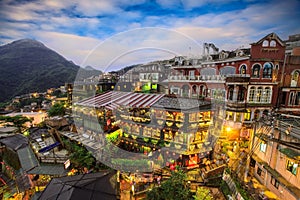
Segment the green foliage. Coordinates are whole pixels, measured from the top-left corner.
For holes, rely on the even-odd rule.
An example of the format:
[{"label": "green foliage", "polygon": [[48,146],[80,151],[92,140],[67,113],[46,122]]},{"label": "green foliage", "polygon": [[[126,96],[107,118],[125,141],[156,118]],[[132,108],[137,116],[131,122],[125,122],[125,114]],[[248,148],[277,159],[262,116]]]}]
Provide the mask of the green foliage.
[{"label": "green foliage", "polygon": [[162,183],[160,187],[153,188],[151,191],[147,192],[147,196],[146,199],[149,200],[175,200],[182,199],[187,200],[192,199],[192,196],[186,184],[186,175],[183,171],[179,170],[179,171],[172,172],[172,174],[170,178]]},{"label": "green foliage", "polygon": [[11,103],[9,102],[0,102],[0,109],[2,109],[9,105]]},{"label": "green foliage", "polygon": [[65,148],[70,152],[71,152],[70,156],[70,160],[72,164],[75,168],[81,168],[81,169],[85,167],[88,169],[90,169],[95,165],[96,161],[91,152],[90,152],[84,147],[76,143],[64,139],[63,141],[65,145]]},{"label": "green foliage", "polygon": [[222,180],[221,183],[220,188],[222,192],[224,195],[225,196],[226,196],[230,195],[231,197],[232,193],[230,190],[230,189],[225,181]]},{"label": "green foliage", "polygon": [[59,103],[55,103],[48,111],[48,116],[52,117],[55,116],[61,116],[65,115],[66,107],[65,109],[64,104]]},{"label": "green foliage", "polygon": [[195,200],[213,200],[213,198],[211,194],[209,189],[202,187],[198,187],[196,193],[197,194],[193,196]]}]

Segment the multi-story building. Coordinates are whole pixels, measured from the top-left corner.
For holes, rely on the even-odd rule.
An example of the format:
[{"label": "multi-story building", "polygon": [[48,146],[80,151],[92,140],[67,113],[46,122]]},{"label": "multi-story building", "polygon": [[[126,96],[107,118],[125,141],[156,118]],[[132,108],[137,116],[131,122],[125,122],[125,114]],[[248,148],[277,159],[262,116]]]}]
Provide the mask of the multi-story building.
[{"label": "multi-story building", "polygon": [[[118,133],[118,144],[120,147],[133,152],[153,153],[158,151],[162,153],[164,158],[168,158],[169,155],[174,157],[177,156],[178,164],[187,167],[194,167],[200,163],[200,159],[209,156],[211,153],[214,141],[214,137],[209,132],[209,128],[211,124],[211,109],[210,102],[206,102],[198,99],[180,98],[176,98],[176,96],[168,96],[164,94],[150,94],[113,91],[111,91],[76,103],[76,114],[82,116],[83,122],[81,123],[84,128],[92,131],[91,134],[95,139],[111,133],[121,129]],[[99,130],[99,122],[101,126]]]},{"label": "multi-story building", "polygon": [[208,55],[201,59],[188,59],[181,62],[178,62],[171,67],[172,71],[169,77],[169,92],[176,95],[194,98],[200,97],[212,100],[216,103],[221,102],[225,103],[217,105],[219,119],[222,120],[223,130],[220,134],[230,139],[235,139],[240,137],[249,138],[251,128],[248,124],[266,114],[275,107],[278,96],[278,89],[284,62],[285,50],[285,46],[283,42],[275,33],[271,33],[255,43],[252,43],[250,49],[239,49],[230,52],[222,51],[216,54]]},{"label": "multi-story building", "polygon": [[[251,167],[252,173],[257,180],[269,190],[276,195],[278,199],[287,200],[300,200],[300,172],[299,168],[300,154],[300,149],[299,144],[300,140],[299,117],[287,117],[283,115],[279,120],[263,118],[264,121],[257,123],[257,127],[254,132],[254,137],[252,146]],[[265,123],[270,121],[274,123],[273,127],[271,123]],[[263,193],[264,191],[259,191]]]},{"label": "multi-story building", "polygon": [[136,66],[126,72],[120,76],[120,79],[119,79],[115,89],[117,91],[128,91],[128,92],[132,91],[139,92],[162,93],[167,93],[167,87],[165,83],[164,85],[164,81],[167,79],[169,66],[168,61],[158,61],[156,62],[152,62],[145,64]]}]

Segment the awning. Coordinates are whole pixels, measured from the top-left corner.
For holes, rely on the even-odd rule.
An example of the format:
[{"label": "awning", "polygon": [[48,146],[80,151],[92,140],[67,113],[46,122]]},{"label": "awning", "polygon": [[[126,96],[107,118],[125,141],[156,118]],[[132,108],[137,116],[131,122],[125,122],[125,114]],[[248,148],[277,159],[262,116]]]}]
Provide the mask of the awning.
[{"label": "awning", "polygon": [[75,104],[79,105],[93,107],[104,107],[108,109],[113,110],[121,106],[122,107],[139,107],[137,108],[149,107],[151,106],[164,96],[166,94],[149,94],[141,93],[125,92],[115,91],[111,91],[82,100]]},{"label": "awning", "polygon": [[56,142],[52,144],[43,148],[38,151],[39,153],[43,153],[47,152],[60,145],[60,142]]},{"label": "awning", "polygon": [[290,158],[298,160],[300,160],[300,153],[290,148],[282,148],[278,150],[280,151],[280,152],[284,154]]}]

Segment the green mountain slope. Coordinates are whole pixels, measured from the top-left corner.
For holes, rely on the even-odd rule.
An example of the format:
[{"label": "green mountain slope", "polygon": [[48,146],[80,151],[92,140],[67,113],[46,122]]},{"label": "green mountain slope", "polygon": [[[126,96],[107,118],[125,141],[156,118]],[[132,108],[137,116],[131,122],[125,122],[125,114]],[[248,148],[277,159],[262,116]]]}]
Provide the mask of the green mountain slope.
[{"label": "green mountain slope", "polygon": [[[14,96],[36,91],[41,92],[46,91],[47,88],[56,87],[63,85],[67,82],[73,82],[75,79],[78,71],[80,67],[69,61],[54,51],[37,41],[29,39],[22,39],[0,47],[0,102],[9,100]],[[100,71],[92,70],[86,70],[85,76],[87,77],[100,74]]]}]

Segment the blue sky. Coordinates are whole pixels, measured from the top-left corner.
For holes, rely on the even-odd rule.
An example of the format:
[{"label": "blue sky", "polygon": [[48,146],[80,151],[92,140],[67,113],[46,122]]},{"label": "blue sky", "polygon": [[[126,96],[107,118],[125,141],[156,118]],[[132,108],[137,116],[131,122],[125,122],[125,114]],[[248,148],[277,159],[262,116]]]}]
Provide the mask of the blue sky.
[{"label": "blue sky", "polygon": [[232,50],[241,47],[249,47],[250,43],[257,41],[269,33],[274,32],[284,40],[290,35],[300,33],[299,21],[300,17],[300,0],[273,0],[267,1],[245,0],[241,1],[233,0],[153,0],[149,1],[139,0],[87,0],[83,1],[77,0],[47,0],[25,1],[1,0],[0,5],[0,44],[5,44],[18,39],[29,38],[41,41],[48,47],[55,50],[68,59],[82,66],[90,65],[99,69],[118,68],[137,63],[144,63],[152,60],[170,58],[176,55],[201,56],[203,42],[212,42],[221,49]]}]

